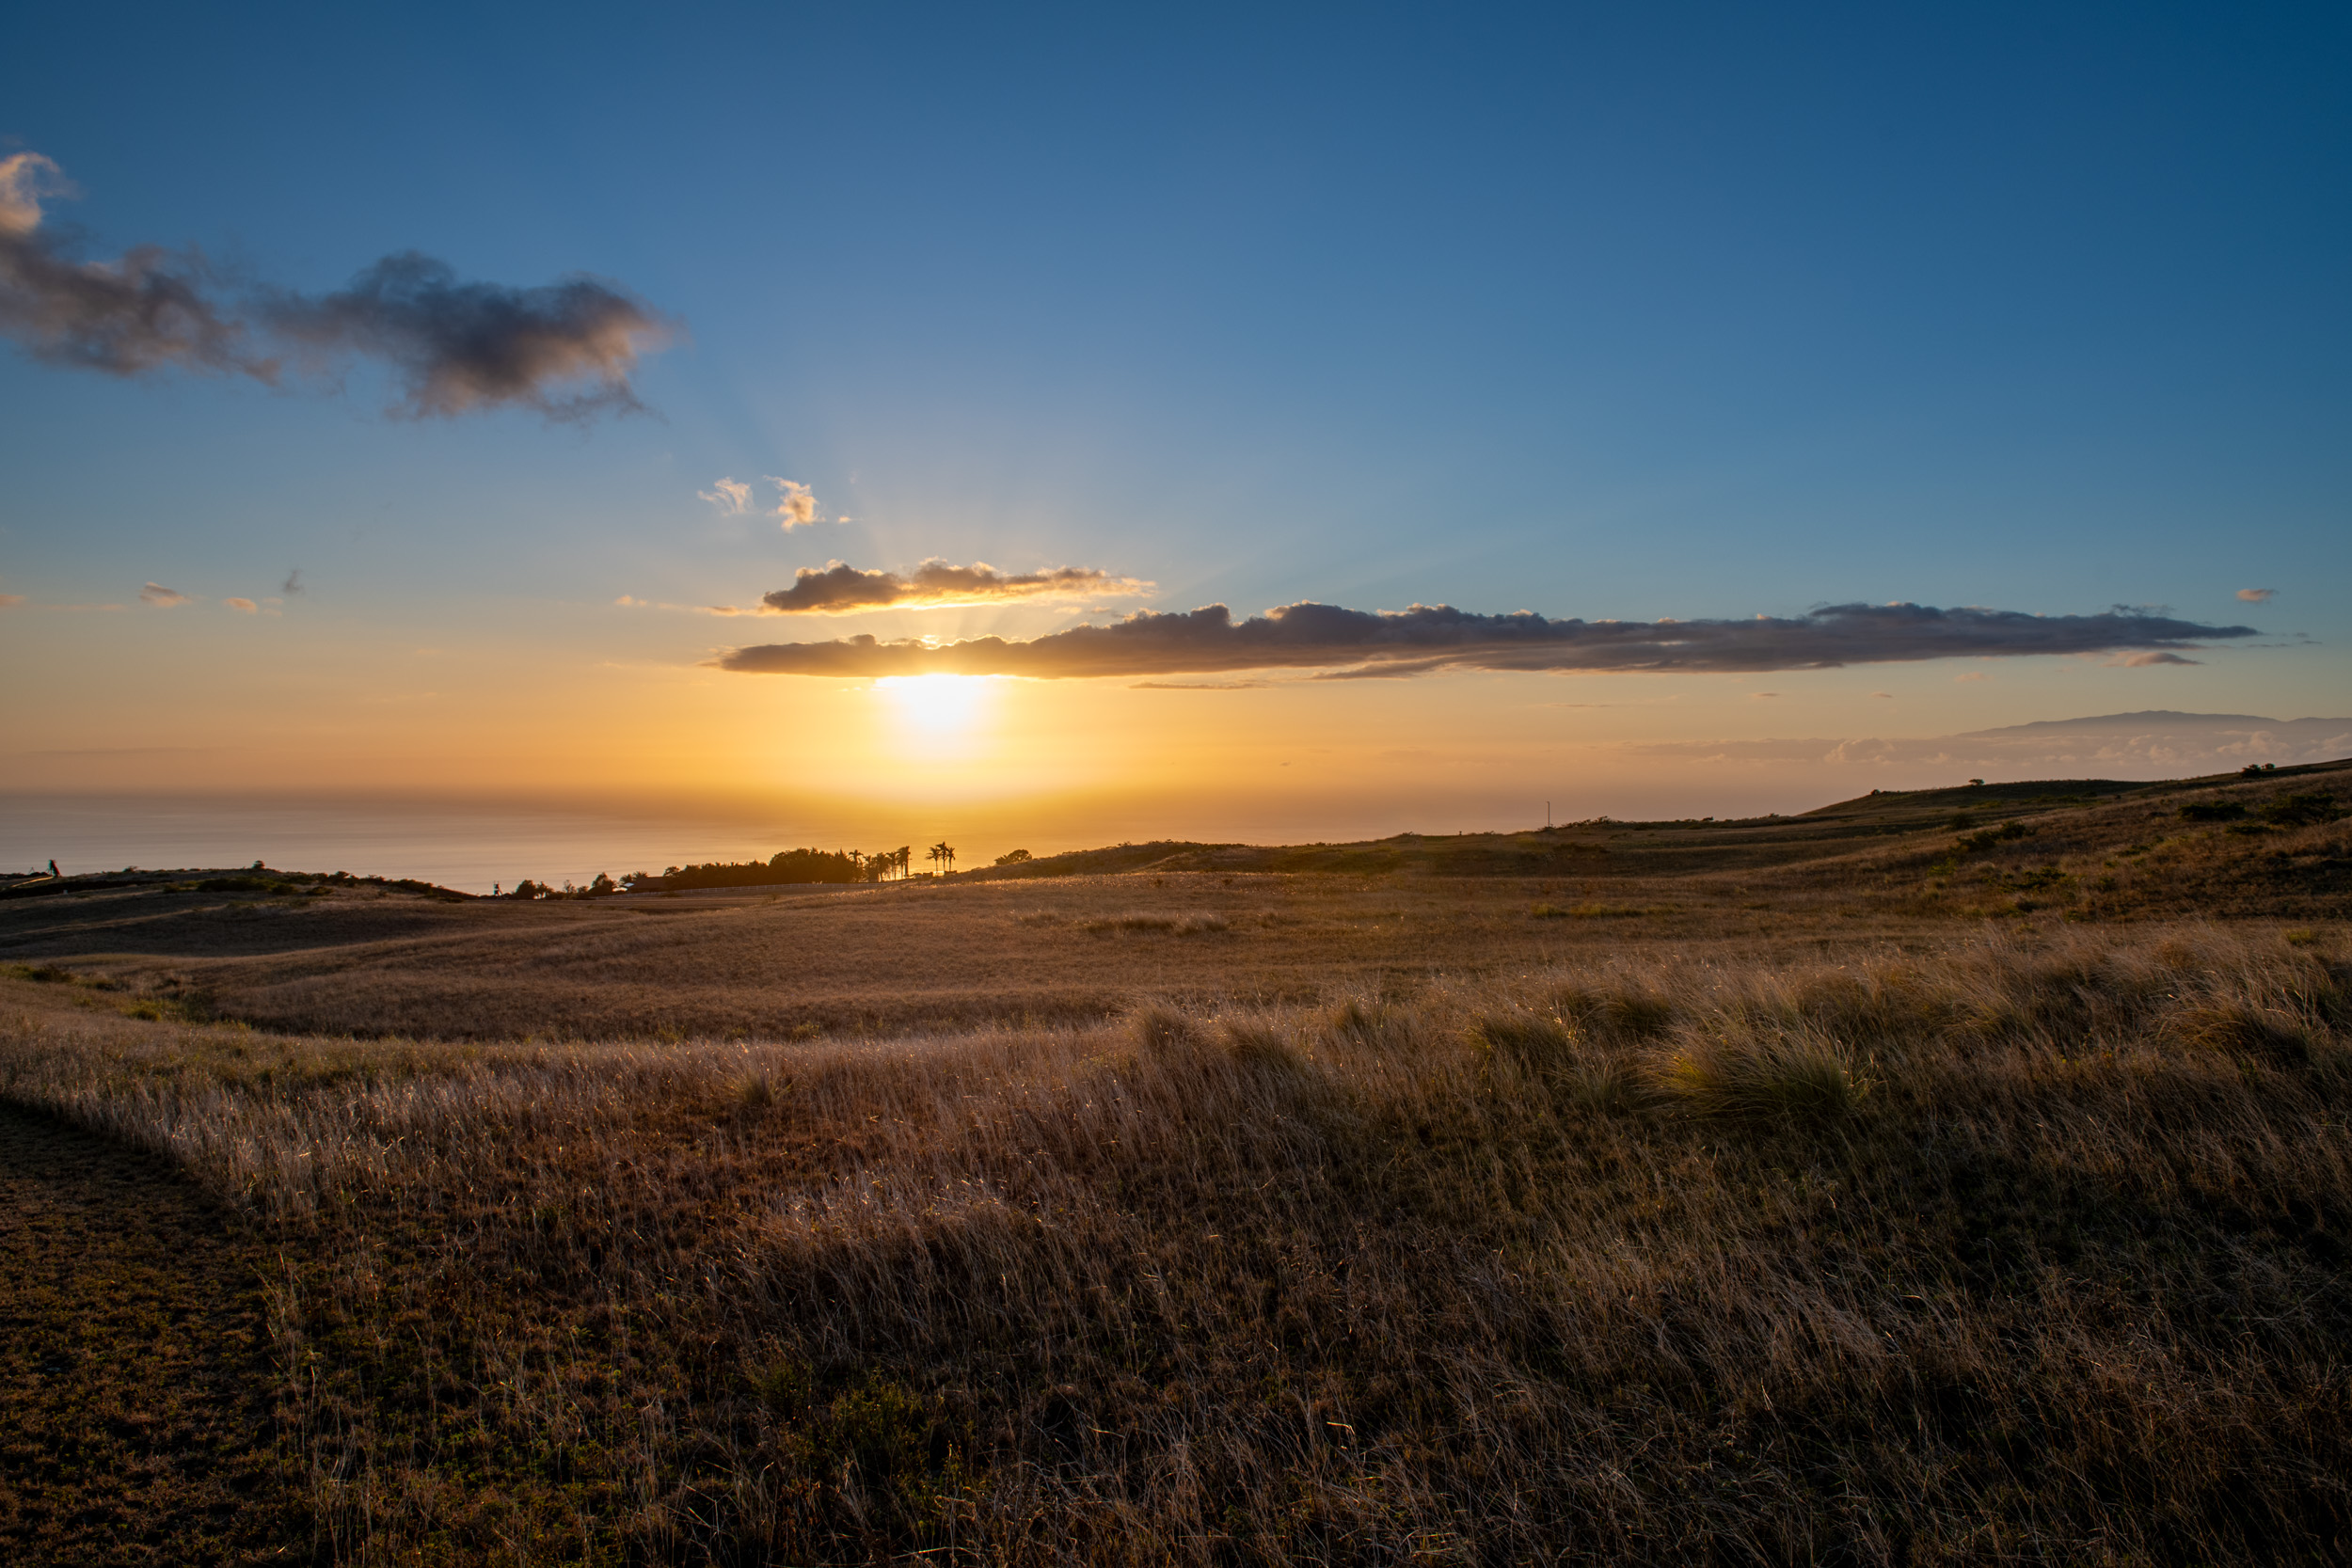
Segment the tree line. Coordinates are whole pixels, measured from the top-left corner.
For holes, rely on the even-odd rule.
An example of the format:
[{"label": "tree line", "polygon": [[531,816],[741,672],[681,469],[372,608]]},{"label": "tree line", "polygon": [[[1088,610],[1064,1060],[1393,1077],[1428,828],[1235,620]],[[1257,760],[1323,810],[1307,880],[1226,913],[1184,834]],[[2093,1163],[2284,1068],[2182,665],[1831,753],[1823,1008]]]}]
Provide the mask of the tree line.
[{"label": "tree line", "polygon": [[[800,884],[850,884],[902,879],[913,876],[911,845],[873,851],[843,850],[827,851],[807,847],[781,851],[765,861],[716,862],[669,867],[658,878],[643,871],[616,879],[601,872],[588,886],[577,887],[567,881],[560,888],[525,879],[503,896],[527,899],[595,897],[639,890],[684,890]],[[950,873],[955,870],[957,850],[944,840],[924,851],[938,872]]]}]

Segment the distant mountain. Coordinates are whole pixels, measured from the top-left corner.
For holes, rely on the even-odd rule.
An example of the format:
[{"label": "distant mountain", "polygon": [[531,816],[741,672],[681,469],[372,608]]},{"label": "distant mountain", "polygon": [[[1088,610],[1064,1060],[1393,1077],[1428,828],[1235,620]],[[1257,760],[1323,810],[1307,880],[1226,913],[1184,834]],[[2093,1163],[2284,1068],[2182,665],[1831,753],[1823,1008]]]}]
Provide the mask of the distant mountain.
[{"label": "distant mountain", "polygon": [[2285,765],[2332,760],[2352,754],[2352,718],[2309,718],[2287,721],[2247,715],[2200,714],[2157,710],[2070,720],[2045,721],[1951,736],[1951,747],[1979,749],[1987,765],[2010,768],[2091,764],[2141,770],[2156,767],[2176,775],[2216,770],[2250,762]]},{"label": "distant mountain", "polygon": [[1639,753],[1776,762],[1934,768],[1992,777],[2179,777],[2220,771],[2252,763],[2303,764],[2352,757],[2352,718],[2311,718],[2284,721],[2251,715],[2201,714],[2155,710],[2026,723],[1944,736],[1894,738],[1864,737],[1654,743],[1627,749]]},{"label": "distant mountain", "polygon": [[2201,714],[2169,710],[2145,710],[2130,713],[2031,722],[1965,733],[1969,736],[1993,736],[2023,735],[2032,732],[2109,730],[2113,731],[2184,730],[2243,732],[2294,730],[2315,725],[2336,734],[2352,728],[2352,719],[2312,718],[2285,721],[2252,715]]}]

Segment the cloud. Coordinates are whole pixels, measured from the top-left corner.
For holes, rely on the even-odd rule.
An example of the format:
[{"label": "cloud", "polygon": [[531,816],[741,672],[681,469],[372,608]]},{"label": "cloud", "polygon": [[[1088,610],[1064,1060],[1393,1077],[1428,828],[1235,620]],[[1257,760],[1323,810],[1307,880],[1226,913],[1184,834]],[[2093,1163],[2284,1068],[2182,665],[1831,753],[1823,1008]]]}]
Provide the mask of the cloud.
[{"label": "cloud", "polygon": [[26,595],[20,594],[0,594],[0,610],[15,608],[26,603]]},{"label": "cloud", "polygon": [[697,497],[716,506],[723,515],[739,515],[750,510],[752,489],[748,483],[723,477],[715,482],[712,490],[697,492]]},{"label": "cloud", "polygon": [[2119,667],[2138,668],[2166,665],[2199,665],[2203,662],[2167,651],[2155,651],[2131,654],[2110,662]]},{"label": "cloud", "polygon": [[401,377],[409,418],[445,417],[506,405],[527,406],[555,420],[583,420],[604,411],[641,411],[629,377],[641,354],[667,345],[675,325],[613,284],[580,274],[533,288],[460,281],[448,264],[412,250],[384,258],[361,273],[343,291],[314,297],[276,291],[265,297],[258,316],[271,332],[323,367],[353,356],[382,360]]},{"label": "cloud", "polygon": [[306,592],[306,586],[302,579],[302,573],[298,567],[290,570],[287,576],[281,584],[280,594],[287,596],[298,595]]},{"label": "cloud", "polygon": [[1090,568],[1061,566],[1023,574],[1003,574],[983,562],[960,566],[932,557],[905,576],[880,570],[861,570],[834,560],[823,569],[799,568],[793,587],[767,593],[761,601],[767,610],[779,613],[845,614],[889,608],[921,609],[1004,602],[1137,596],[1151,593],[1152,584]]},{"label": "cloud", "polygon": [[224,598],[222,602],[225,607],[248,615],[257,614],[259,607],[255,601],[248,598],[232,596]]},{"label": "cloud", "polygon": [[810,486],[775,476],[766,476],[770,482],[779,487],[781,498],[772,514],[782,519],[782,527],[787,532],[797,527],[811,525],[816,521],[816,502]]},{"label": "cloud", "polygon": [[655,601],[624,594],[612,601],[616,607],[654,609],[668,611],[723,616],[737,616],[754,612],[734,606],[715,605],[685,605],[661,601]]},{"label": "cloud", "polygon": [[21,152],[0,161],[0,232],[27,233],[38,228],[42,216],[40,198],[44,194],[71,194],[71,189],[55,162],[39,153]]},{"label": "cloud", "polygon": [[238,290],[198,251],[139,245],[112,261],[80,260],[69,237],[43,228],[42,198],[70,193],[55,163],[39,153],[21,152],[0,161],[0,329],[38,360],[129,377],[167,369],[244,375],[277,387],[290,367],[332,380],[355,358],[380,362],[402,386],[402,414],[428,419],[516,404],[562,420],[640,408],[629,379],[639,356],[670,341],[676,325],[615,285],[581,275],[528,289],[459,279],[448,264],[413,251],[386,256],[337,292],[313,296],[270,286]]},{"label": "cloud", "polygon": [[241,372],[275,383],[279,368],[273,358],[249,347],[247,328],[214,298],[218,284],[210,265],[197,250],[175,252],[154,245],[137,245],[113,261],[77,261],[64,242],[41,230],[43,196],[71,194],[53,161],[35,152],[19,152],[0,161],[0,332],[21,343],[37,360],[131,376],[170,366],[211,372]]},{"label": "cloud", "polygon": [[2248,588],[2237,591],[2235,595],[2241,602],[2259,603],[2266,602],[2275,596],[2278,591],[2272,588]]},{"label": "cloud", "polygon": [[1974,683],[1990,681],[1993,677],[1989,673],[1981,672],[1969,672],[1953,676],[1955,683]]},{"label": "cloud", "polygon": [[150,580],[140,589],[139,597],[142,602],[151,606],[167,609],[190,602],[190,596]]},{"label": "cloud", "polygon": [[1977,608],[1942,609],[1910,604],[1830,606],[1801,616],[1648,623],[1552,619],[1527,612],[1487,616],[1437,605],[1375,612],[1301,602],[1237,622],[1223,604],[1184,612],[1139,611],[1109,626],[1080,626],[1026,641],[987,638],[933,645],[917,640],[882,642],[871,637],[741,647],[715,661],[730,671],[863,678],[940,672],[1057,678],[1310,669],[1332,677],[1402,676],[1454,669],[1544,672],[1762,672],[1956,657],[1988,657],[2174,648],[2256,635],[2251,627],[2206,626],[2122,608],[2097,614],[2048,616]]},{"label": "cloud", "polygon": [[1889,691],[1878,690],[1870,693],[1870,697],[1881,699],[1892,699],[1895,695]]},{"label": "cloud", "polygon": [[1268,689],[1277,683],[1263,680],[1244,678],[1232,680],[1186,682],[1145,680],[1132,683],[1129,689],[1144,690],[1237,690]]}]

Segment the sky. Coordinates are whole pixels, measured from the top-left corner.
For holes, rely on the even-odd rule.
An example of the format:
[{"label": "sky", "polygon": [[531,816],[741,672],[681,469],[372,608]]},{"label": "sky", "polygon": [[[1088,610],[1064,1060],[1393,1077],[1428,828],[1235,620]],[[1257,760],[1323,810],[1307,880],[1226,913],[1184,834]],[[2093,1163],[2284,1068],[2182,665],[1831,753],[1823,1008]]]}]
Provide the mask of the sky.
[{"label": "sky", "polygon": [[[2290,720],[2352,714],[2352,13],[2325,6],[961,7],[167,8],[42,8],[13,22],[0,83],[0,788],[52,799],[472,801],[739,821],[749,849],[963,833],[978,854],[1165,836],[1327,838],[1616,816],[1740,815],[2052,761],[1942,743],[1990,728],[2154,710]],[[2168,741],[2099,741],[2082,768],[2141,777],[2240,754],[2301,759],[2331,737],[2238,726],[2194,756]]]}]

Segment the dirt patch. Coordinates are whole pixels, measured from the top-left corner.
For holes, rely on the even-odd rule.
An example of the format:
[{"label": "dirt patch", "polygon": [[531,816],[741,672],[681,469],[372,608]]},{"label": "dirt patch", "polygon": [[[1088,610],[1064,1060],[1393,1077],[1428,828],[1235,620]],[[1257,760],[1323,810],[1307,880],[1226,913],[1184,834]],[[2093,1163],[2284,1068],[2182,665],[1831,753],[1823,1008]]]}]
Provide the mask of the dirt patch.
[{"label": "dirt patch", "polygon": [[280,1563],[311,1560],[311,1538],[273,1408],[276,1386],[259,1284],[264,1259],[258,1246],[152,1158],[0,1106],[0,1558],[13,1563]]}]

